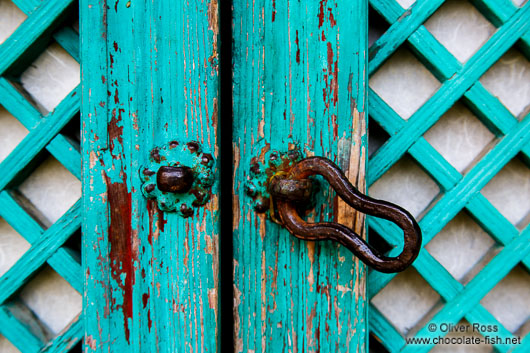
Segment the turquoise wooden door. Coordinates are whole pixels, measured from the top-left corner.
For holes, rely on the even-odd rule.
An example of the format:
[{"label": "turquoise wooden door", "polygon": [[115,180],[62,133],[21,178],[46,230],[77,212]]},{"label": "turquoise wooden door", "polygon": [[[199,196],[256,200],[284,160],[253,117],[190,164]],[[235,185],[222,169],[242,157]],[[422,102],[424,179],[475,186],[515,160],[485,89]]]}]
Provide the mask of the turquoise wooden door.
[{"label": "turquoise wooden door", "polygon": [[[232,68],[233,75],[220,86],[233,92],[233,118],[229,115],[231,99],[220,92],[219,40],[220,22],[217,1],[155,2],[115,1],[88,0],[81,2],[84,178],[84,281],[85,347],[87,351],[210,352],[229,347],[238,352],[293,351],[366,351],[367,332],[365,291],[366,269],[349,251],[334,244],[299,241],[279,225],[254,211],[252,199],[244,191],[251,164],[263,160],[265,152],[299,149],[304,155],[326,156],[340,165],[359,188],[364,189],[364,169],[366,158],[366,90],[367,2],[362,0],[326,4],[290,2],[233,2],[232,32],[229,21],[223,21],[227,47],[233,37]],[[191,142],[211,157],[213,186],[205,188],[210,200],[202,207],[156,195],[154,174],[158,165],[175,160],[193,168]],[[365,235],[364,217],[345,206],[326,187],[311,218],[337,220]]]},{"label": "turquoise wooden door", "polygon": [[[85,350],[92,352],[112,351],[117,352],[216,352],[219,345],[219,181],[219,147],[218,22],[217,2],[181,1],[146,2],[122,1],[110,2],[89,0],[81,2],[83,114],[84,186],[84,273]],[[210,176],[217,183],[204,185],[205,190],[198,190],[198,178],[184,200],[157,198],[156,180],[149,178],[156,174],[160,164],[178,163],[187,168],[203,168],[214,170]],[[201,199],[209,201],[202,207]]]},{"label": "turquoise wooden door", "polygon": [[[331,242],[310,242],[297,239],[262,214],[256,213],[245,191],[245,182],[251,176],[250,167],[257,162],[263,169],[276,154],[295,149],[305,156],[324,156],[336,162],[358,188],[364,190],[367,136],[366,125],[367,1],[234,1],[233,28],[233,95],[234,223],[233,249],[234,297],[234,344],[236,352],[367,352],[366,268],[348,249]],[[324,183],[315,210],[307,216],[313,221],[330,220],[344,224],[365,235],[364,215],[355,212],[337,197]]]},{"label": "turquoise wooden door", "polygon": [[[255,213],[244,188],[252,163],[266,164],[275,153],[295,149],[305,156],[324,156],[336,162],[359,189],[364,189],[367,134],[366,123],[367,1],[304,2],[294,1],[234,1],[233,48],[234,67],[233,80],[234,114],[233,135],[235,175],[234,182],[234,342],[235,352],[340,352],[367,351],[367,310],[365,292],[366,268],[347,249],[332,242],[309,242],[297,239],[262,214]],[[353,228],[361,235],[365,232],[364,216],[350,209],[323,183],[323,192],[317,202],[316,210],[308,216],[312,221],[333,220]]]}]

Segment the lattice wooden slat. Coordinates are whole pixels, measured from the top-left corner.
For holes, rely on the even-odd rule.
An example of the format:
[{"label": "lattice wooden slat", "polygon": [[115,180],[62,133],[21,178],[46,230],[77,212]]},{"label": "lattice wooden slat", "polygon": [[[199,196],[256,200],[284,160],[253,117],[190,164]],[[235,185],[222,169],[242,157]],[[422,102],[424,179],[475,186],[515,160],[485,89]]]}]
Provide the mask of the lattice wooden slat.
[{"label": "lattice wooden slat", "polygon": [[[435,94],[406,121],[371,89],[369,95],[369,110],[372,117],[391,136],[369,161],[368,184],[372,184],[387,171],[406,153],[412,156],[441,188],[441,195],[420,221],[424,236],[424,246],[431,240],[464,208],[484,230],[504,248],[465,286],[458,281],[424,248],[413,266],[418,272],[440,296],[445,303],[429,322],[439,324],[443,322],[456,324],[464,317],[469,323],[494,324],[500,328],[499,337],[514,337],[490,312],[480,304],[480,300],[519,263],[530,269],[530,226],[520,231],[511,223],[481,194],[482,188],[513,158],[520,153],[527,164],[530,151],[530,113],[518,120],[477,80],[516,43],[527,57],[530,34],[530,4],[526,3],[522,8],[516,8],[510,1],[476,0],[473,4],[498,28],[491,38],[463,65],[422,25],[444,2],[439,0],[418,1],[406,11],[395,0],[371,0],[370,5],[390,23],[388,31],[379,38],[370,49],[369,74],[373,75],[398,48],[407,42],[419,59],[442,84]],[[496,144],[464,175],[458,172],[423,136],[457,100],[462,100],[497,137]],[[390,351],[429,351],[433,345],[407,345],[405,338],[372,304],[370,315],[370,329]],[[375,219],[369,219],[370,228],[383,235],[385,240],[394,247],[393,254],[401,240],[400,231],[388,223]],[[369,296],[374,297],[396,276],[372,272],[369,277]],[[530,335],[526,335],[521,345],[494,344],[495,350],[501,352],[524,352],[530,349]],[[429,332],[426,324],[413,336],[418,337],[436,337],[445,334],[438,332]]]},{"label": "lattice wooden slat", "polygon": [[20,91],[13,82],[11,71],[13,67],[23,67],[39,53],[40,48],[52,38],[79,62],[79,35],[69,27],[58,28],[74,3],[72,0],[53,0],[45,1],[15,0],[14,2],[28,17],[6,41],[0,45],[0,104],[13,116],[28,129],[29,133],[0,165],[2,172],[0,183],[0,216],[17,232],[31,244],[30,248],[0,279],[0,333],[22,352],[67,352],[83,337],[83,322],[81,316],[54,338],[48,339],[39,332],[40,323],[35,315],[23,315],[20,309],[21,304],[16,297],[19,290],[47,263],[78,292],[82,293],[82,272],[79,254],[63,245],[80,228],[81,210],[79,201],[75,204],[58,220],[46,229],[20,204],[13,190],[21,182],[20,175],[44,149],[63,165],[72,174],[80,180],[80,156],[78,143],[73,141],[60,131],[73,119],[78,119],[80,100],[79,87],[75,88],[53,111],[43,116],[30,101]]}]

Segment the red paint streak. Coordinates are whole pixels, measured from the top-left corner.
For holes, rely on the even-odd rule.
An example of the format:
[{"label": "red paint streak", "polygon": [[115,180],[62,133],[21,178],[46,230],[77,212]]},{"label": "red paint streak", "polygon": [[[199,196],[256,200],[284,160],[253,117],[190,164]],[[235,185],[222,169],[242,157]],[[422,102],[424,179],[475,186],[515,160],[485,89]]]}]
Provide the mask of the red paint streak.
[{"label": "red paint streak", "polygon": [[334,105],[336,105],[338,101],[338,59],[337,59],[334,64],[333,79],[332,83],[333,95],[333,101]]},{"label": "red paint streak", "polygon": [[114,49],[117,53],[118,49],[118,45],[116,41],[114,41],[113,44]]},{"label": "red paint streak", "polygon": [[102,107],[104,107],[106,103],[103,101],[102,101],[98,104]]},{"label": "red paint streak", "polygon": [[335,21],[334,16],[332,12],[331,13],[331,8],[330,10],[329,8],[330,12],[329,18],[331,27],[332,29],[336,24],[336,19]]},{"label": "red paint streak", "polygon": [[[131,195],[128,191],[125,181],[112,183],[107,175],[106,177],[108,192],[108,202],[110,213],[110,217],[108,231],[108,239],[110,246],[110,256],[111,276],[120,289],[123,296],[123,302],[121,306],[124,318],[125,335],[128,342],[130,333],[128,320],[133,318],[133,286],[135,282],[134,266],[134,262],[137,257],[133,250],[133,244],[131,222],[132,207],[131,204]],[[115,303],[115,297],[112,302]]]},{"label": "red paint streak", "polygon": [[[120,146],[123,144],[122,134],[123,136],[123,126],[119,126],[118,123],[122,121],[122,113],[126,111],[120,108],[118,111],[118,116],[116,116],[116,107],[112,111],[112,116],[111,120],[108,125],[109,135],[109,142],[111,147],[111,151],[114,151],[116,140]],[[112,154],[111,155],[113,159],[120,159],[120,156]]]},{"label": "red paint streak", "polygon": [[152,325],[152,321],[150,313],[150,310],[148,310],[148,328],[150,332]]},{"label": "red paint streak", "polygon": [[276,12],[276,0],[273,0],[272,3],[273,8],[272,15],[272,22],[276,21],[275,20]]},{"label": "red paint streak", "polygon": [[[320,2],[320,6],[318,15],[319,21],[319,29],[324,24],[325,16],[325,9],[327,4],[327,0],[321,0]],[[336,21],[334,18],[331,7],[327,8],[329,12],[329,19],[331,28],[332,28],[336,25]]]},{"label": "red paint streak", "polygon": [[148,241],[151,246],[153,245],[153,228],[154,216],[157,211],[157,206],[155,201],[153,200],[148,200],[147,203],[147,207],[149,219],[149,228]]},{"label": "red paint streak", "polygon": [[315,336],[317,343],[316,352],[320,352],[321,347],[320,342],[320,327],[318,324],[315,329]]},{"label": "red paint streak", "polygon": [[324,31],[322,31],[321,39],[322,41],[326,41],[326,36]]},{"label": "red paint streak", "polygon": [[298,30],[296,30],[296,35],[295,42],[297,47],[296,56],[296,61],[299,65],[300,61],[300,50],[299,45]]},{"label": "red paint streak", "polygon": [[102,74],[101,79],[103,84],[105,84],[106,80],[105,76],[103,75]]},{"label": "red paint streak", "polygon": [[[120,174],[122,180],[115,182],[111,182],[109,176],[105,175],[107,187],[109,214],[108,239],[110,246],[110,257],[111,275],[114,281],[119,288],[119,293],[123,299],[121,306],[124,318],[124,326],[126,339],[130,343],[129,339],[130,333],[128,320],[133,318],[133,286],[135,282],[135,272],[134,264],[138,259],[138,255],[133,245],[135,242],[131,221],[132,213],[131,194],[128,190],[127,185],[127,176],[122,170]],[[121,157],[114,155],[114,151],[115,144],[123,145],[123,126],[117,125],[122,119],[122,113],[123,109],[120,109],[117,117],[116,114],[116,109],[113,109],[111,120],[108,125],[108,135],[111,146],[111,154],[114,159]],[[111,303],[117,310],[116,301],[116,297],[112,297]]]},{"label": "red paint streak", "polygon": [[167,222],[167,221],[164,217],[164,212],[160,210],[158,210],[158,224],[160,232],[164,232],[165,226]]},{"label": "red paint streak", "polygon": [[117,104],[119,103],[119,97],[118,88],[115,89],[114,99],[114,103]]},{"label": "red paint streak", "polygon": [[109,54],[110,62],[110,68],[113,68],[114,60],[113,55],[111,54]]},{"label": "red paint streak", "polygon": [[335,106],[338,99],[338,61],[333,62],[333,57],[334,55],[332,45],[328,41],[327,46],[327,56],[328,68],[328,72],[332,77],[330,91],[332,94],[332,99]]},{"label": "red paint streak", "polygon": [[149,293],[144,293],[142,296],[142,300],[144,310],[146,308],[150,297],[150,294]]},{"label": "red paint streak", "polygon": [[327,0],[321,0],[320,3],[320,7],[318,15],[319,23],[319,28],[322,27],[322,26],[324,22],[324,11],[325,3],[327,3]]},{"label": "red paint streak", "polygon": [[328,65],[327,72],[330,73],[332,72],[333,58],[333,50],[332,46],[330,42],[328,42],[327,45],[327,61]]},{"label": "red paint streak", "polygon": [[[121,145],[123,142],[122,136],[123,134],[123,126],[119,126],[118,123],[121,122],[121,110],[118,116],[116,116],[116,109],[115,107],[112,111],[112,116],[111,120],[108,125],[109,135],[109,140],[111,148],[111,151],[113,151],[115,147],[115,141],[116,141]],[[113,156],[114,159],[119,158],[119,156]]]}]

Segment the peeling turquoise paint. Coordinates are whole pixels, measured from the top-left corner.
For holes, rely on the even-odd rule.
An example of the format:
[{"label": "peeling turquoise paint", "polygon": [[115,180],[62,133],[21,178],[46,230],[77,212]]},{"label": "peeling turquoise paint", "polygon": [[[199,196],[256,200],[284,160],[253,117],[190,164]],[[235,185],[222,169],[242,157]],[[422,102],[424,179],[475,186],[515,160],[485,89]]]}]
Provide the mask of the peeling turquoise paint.
[{"label": "peeling turquoise paint", "polygon": [[[263,214],[254,211],[251,197],[246,194],[245,184],[251,175],[249,170],[254,158],[263,164],[269,150],[285,151],[297,144],[305,156],[325,156],[337,163],[360,189],[364,190],[364,176],[366,141],[367,1],[298,1],[234,0],[233,5],[233,73],[234,122],[233,139],[235,165],[234,196],[234,230],[235,352],[367,352],[367,300],[365,296],[366,270],[348,250],[330,242],[317,243],[298,240]],[[364,233],[364,218],[343,206],[327,187],[310,218],[326,220],[335,219]]]},{"label": "peeling turquoise paint", "polygon": [[[192,217],[185,219],[176,214],[161,211],[155,201],[146,199],[141,192],[142,182],[138,171],[150,162],[150,150],[168,141],[197,141],[217,158],[218,119],[217,114],[218,87],[217,46],[217,1],[124,1],[82,0],[80,4],[82,61],[82,101],[83,207],[84,213],[83,234],[85,344],[85,352],[215,352],[218,348],[219,317],[218,302],[219,277],[218,262],[219,211],[217,205],[218,185],[212,185],[212,199],[204,207],[196,209]],[[218,179],[218,168],[216,163],[213,167]]]},{"label": "peeling turquoise paint", "polygon": [[[218,134],[217,1],[152,2],[81,0],[82,57],[87,64],[82,66],[83,98],[84,256],[85,282],[84,313],[86,329],[85,346],[86,352],[211,352],[218,350],[219,233],[218,182],[212,185],[212,200],[188,219],[162,212],[155,201],[144,198],[139,170],[150,163],[150,151],[166,141],[198,141],[218,159]],[[262,160],[269,150],[286,150],[298,145],[304,154],[326,156],[339,164],[361,191],[364,187],[366,136],[366,92],[367,24],[351,18],[367,19],[367,0],[304,2],[252,2],[234,1],[234,149],[235,165],[234,214],[234,302],[236,351],[365,352],[367,347],[365,280],[367,271],[348,250],[335,244],[304,242],[254,212],[243,188],[253,156]],[[364,217],[343,207],[329,190],[323,190],[321,201],[310,218],[336,220],[364,233]],[[216,177],[220,171],[215,161]]]}]

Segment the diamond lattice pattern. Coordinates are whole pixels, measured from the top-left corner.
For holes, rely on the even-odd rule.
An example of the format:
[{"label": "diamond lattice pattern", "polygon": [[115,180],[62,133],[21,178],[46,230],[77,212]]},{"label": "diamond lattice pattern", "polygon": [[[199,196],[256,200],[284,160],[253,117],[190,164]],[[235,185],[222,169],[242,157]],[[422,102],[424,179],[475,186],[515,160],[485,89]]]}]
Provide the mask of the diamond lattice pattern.
[{"label": "diamond lattice pattern", "polygon": [[[369,109],[371,123],[384,130],[384,138],[369,160],[368,183],[371,195],[405,203],[418,219],[424,235],[423,248],[412,269],[397,275],[370,272],[368,288],[371,301],[370,326],[374,347],[380,344],[390,352],[431,351],[456,352],[458,347],[445,347],[431,343],[406,344],[412,338],[454,337],[455,333],[440,330],[440,324],[465,325],[495,325],[499,330],[494,334],[503,340],[483,343],[482,348],[472,347],[473,351],[530,352],[530,303],[528,297],[530,286],[530,230],[529,226],[530,196],[530,64],[530,2],[503,0],[456,1],[452,0],[370,0],[372,17],[381,19],[388,28],[377,27],[379,34],[369,49]],[[387,222],[370,217],[369,227],[379,240],[387,243],[390,255],[400,253],[401,232]],[[492,332],[472,333],[483,339]],[[407,83],[403,79],[405,75],[413,76]],[[456,36],[447,35],[450,31],[460,33]],[[521,342],[504,340],[520,338]]]},{"label": "diamond lattice pattern", "polygon": [[80,256],[80,225],[81,221],[80,194],[79,109],[80,105],[79,76],[79,46],[77,2],[70,0],[0,0],[1,21],[0,30],[0,158],[0,287],[0,352],[56,352],[79,351],[83,332],[81,315],[82,271]]}]

